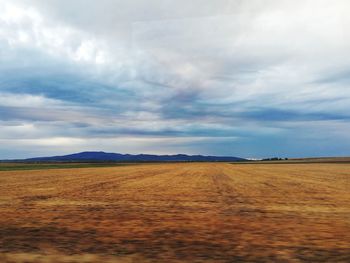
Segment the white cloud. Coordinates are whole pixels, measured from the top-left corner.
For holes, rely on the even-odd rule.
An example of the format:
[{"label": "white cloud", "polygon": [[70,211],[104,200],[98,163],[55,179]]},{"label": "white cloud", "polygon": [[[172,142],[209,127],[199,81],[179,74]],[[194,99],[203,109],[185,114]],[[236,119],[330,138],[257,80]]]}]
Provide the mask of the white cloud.
[{"label": "white cloud", "polygon": [[50,99],[43,96],[34,95],[26,94],[22,94],[4,93],[0,92],[0,106],[19,107],[48,107],[46,106],[53,107],[62,106],[65,104],[61,101],[59,101],[54,99]]},{"label": "white cloud", "polygon": [[1,8],[0,15],[0,40],[5,41],[13,49],[22,47],[39,49],[54,57],[64,57],[68,60],[73,60],[77,62],[82,62],[94,64],[103,64],[107,62],[107,57],[104,48],[104,41],[100,41],[96,39],[89,33],[67,25],[57,24],[53,22],[33,6],[4,1],[0,1]]}]

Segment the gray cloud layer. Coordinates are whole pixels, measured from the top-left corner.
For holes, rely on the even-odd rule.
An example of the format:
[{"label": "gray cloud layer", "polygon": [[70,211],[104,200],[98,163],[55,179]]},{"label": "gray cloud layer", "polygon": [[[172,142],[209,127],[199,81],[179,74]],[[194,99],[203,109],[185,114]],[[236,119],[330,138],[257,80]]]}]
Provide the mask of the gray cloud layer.
[{"label": "gray cloud layer", "polygon": [[328,1],[324,0],[294,1],[289,0],[239,1],[231,0],[209,1],[188,1],[142,0],[122,1],[113,0],[89,1],[0,0],[0,158],[66,153],[81,150],[102,150],[126,152],[178,153],[176,152],[249,156],[255,157],[273,155],[291,156],[316,155],[348,155],[349,151],[350,103],[349,75],[350,61],[349,4],[347,0]]}]

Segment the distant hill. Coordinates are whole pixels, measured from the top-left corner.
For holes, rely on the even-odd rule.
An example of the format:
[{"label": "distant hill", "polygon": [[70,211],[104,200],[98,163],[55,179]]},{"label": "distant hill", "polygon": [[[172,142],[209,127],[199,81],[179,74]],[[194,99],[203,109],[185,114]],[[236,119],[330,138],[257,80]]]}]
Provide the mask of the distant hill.
[{"label": "distant hill", "polygon": [[41,157],[25,159],[20,161],[33,162],[75,162],[79,161],[84,162],[92,161],[105,162],[111,161],[116,162],[182,162],[180,161],[189,162],[217,162],[224,161],[228,162],[245,161],[245,159],[237,157],[219,156],[213,156],[191,155],[182,154],[172,155],[160,155],[140,154],[136,155],[115,153],[97,152],[81,152],[68,155],[48,157]]}]

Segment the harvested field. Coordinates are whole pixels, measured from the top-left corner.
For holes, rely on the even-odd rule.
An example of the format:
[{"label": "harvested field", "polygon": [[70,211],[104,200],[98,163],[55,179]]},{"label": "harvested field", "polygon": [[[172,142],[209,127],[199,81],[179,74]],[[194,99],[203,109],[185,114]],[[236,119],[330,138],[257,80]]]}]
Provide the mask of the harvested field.
[{"label": "harvested field", "polygon": [[207,163],[179,163],[175,164],[137,165],[133,166],[17,171],[0,171],[0,262],[350,262],[350,164],[249,164]]}]

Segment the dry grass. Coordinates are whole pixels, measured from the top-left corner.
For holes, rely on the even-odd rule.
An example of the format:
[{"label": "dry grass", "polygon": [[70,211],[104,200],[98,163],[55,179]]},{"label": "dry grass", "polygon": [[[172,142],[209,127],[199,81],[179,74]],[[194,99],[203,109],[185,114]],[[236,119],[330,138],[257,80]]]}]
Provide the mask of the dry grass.
[{"label": "dry grass", "polygon": [[110,263],[128,263],[151,262],[142,257],[135,255],[118,257],[118,256],[103,255],[87,254],[82,254],[70,255],[62,254],[55,252],[51,251],[43,254],[35,253],[4,253],[0,254],[0,262],[13,263],[33,263],[31,262],[40,263],[93,263],[97,262]]},{"label": "dry grass", "polygon": [[142,165],[120,167],[0,172],[0,262],[311,262],[350,262],[350,164],[256,164],[236,165],[220,163],[190,163],[186,164]]}]

